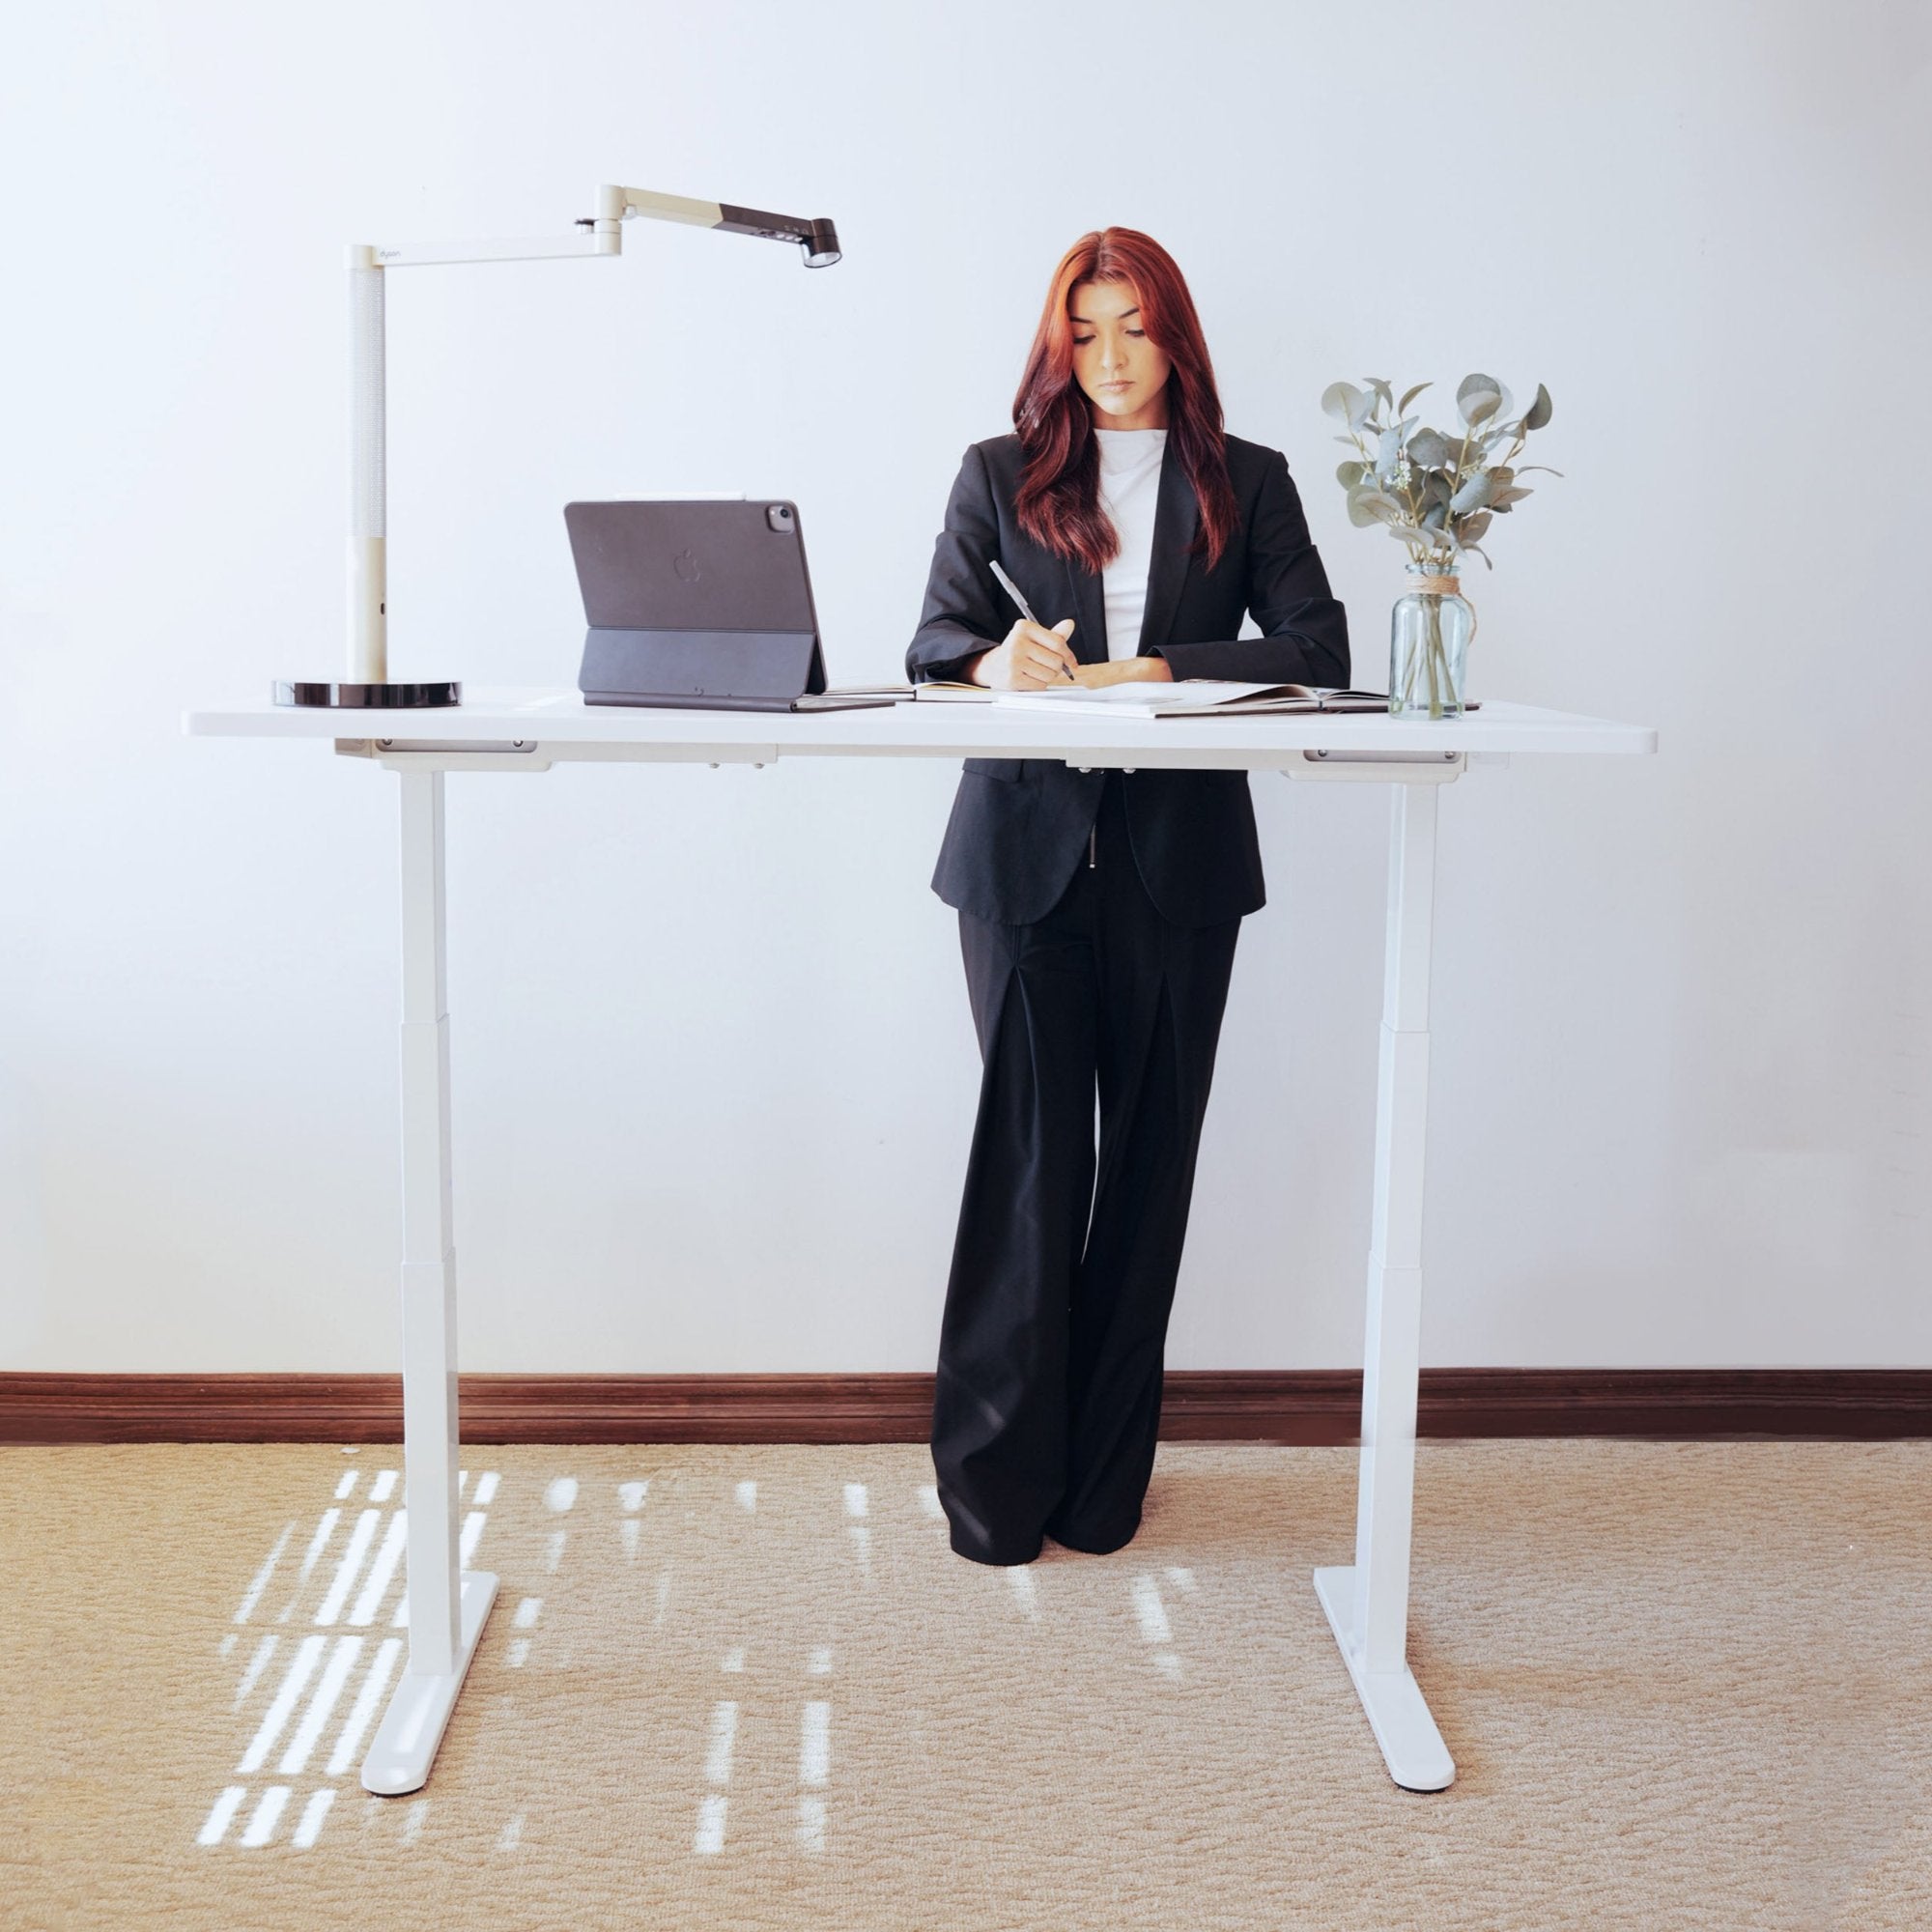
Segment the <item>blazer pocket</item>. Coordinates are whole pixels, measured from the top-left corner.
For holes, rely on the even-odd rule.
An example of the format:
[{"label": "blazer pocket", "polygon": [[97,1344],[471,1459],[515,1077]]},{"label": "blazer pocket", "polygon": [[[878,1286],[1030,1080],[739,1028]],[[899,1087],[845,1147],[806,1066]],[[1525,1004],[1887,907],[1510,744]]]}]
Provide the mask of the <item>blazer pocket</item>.
[{"label": "blazer pocket", "polygon": [[1007,782],[1019,782],[1024,776],[1025,760],[1014,759],[975,758],[963,760],[963,770],[967,773]]}]

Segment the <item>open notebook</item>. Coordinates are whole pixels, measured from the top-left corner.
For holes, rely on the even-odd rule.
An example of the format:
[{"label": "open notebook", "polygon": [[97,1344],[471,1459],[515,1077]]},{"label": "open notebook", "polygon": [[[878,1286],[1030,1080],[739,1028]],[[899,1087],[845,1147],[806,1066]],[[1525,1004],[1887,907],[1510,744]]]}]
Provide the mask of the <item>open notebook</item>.
[{"label": "open notebook", "polygon": [[1270,684],[1191,678],[1173,682],[1126,682],[1097,688],[1070,684],[1027,692],[999,690],[992,694],[995,703],[1119,716],[1230,715],[1263,712],[1387,712],[1387,694],[1287,684]]}]

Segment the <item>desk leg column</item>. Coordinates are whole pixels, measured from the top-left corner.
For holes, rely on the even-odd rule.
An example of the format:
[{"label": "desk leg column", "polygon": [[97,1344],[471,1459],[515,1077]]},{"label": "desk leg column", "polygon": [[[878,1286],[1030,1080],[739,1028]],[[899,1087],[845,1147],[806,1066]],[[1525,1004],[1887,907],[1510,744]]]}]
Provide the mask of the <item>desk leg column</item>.
[{"label": "desk leg column", "polygon": [[1437,786],[1419,782],[1395,786],[1390,860],[1383,1020],[1381,1025],[1373,1230],[1367,1287],[1367,1318],[1355,1565],[1316,1571],[1316,1587],[1392,1776],[1404,1789],[1438,1790],[1452,1782],[1455,1768],[1406,1659],[1421,1316],[1421,1244],[1429,1044],[1428,1012]]},{"label": "desk leg column", "polygon": [[455,1267],[452,1234],[448,1025],[445,1008],[444,774],[434,770],[401,773],[402,1001],[401,1055],[404,1253],[402,1274],[409,1661],[361,1769],[364,1788],[386,1796],[415,1790],[425,1782],[497,1587],[496,1576],[462,1573],[458,1519],[458,1426]]}]

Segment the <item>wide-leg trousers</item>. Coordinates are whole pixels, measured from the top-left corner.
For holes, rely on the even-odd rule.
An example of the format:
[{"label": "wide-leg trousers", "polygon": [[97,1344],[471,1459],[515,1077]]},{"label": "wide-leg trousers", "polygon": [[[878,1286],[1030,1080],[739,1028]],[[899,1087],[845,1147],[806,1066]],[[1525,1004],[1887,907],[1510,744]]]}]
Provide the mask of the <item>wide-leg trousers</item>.
[{"label": "wide-leg trousers", "polygon": [[993,1565],[1032,1561],[1045,1532],[1069,1548],[1104,1553],[1137,1532],[1158,1436],[1166,1332],[1184,1236],[1201,1136],[1240,919],[1192,929],[1168,923],[1146,894],[1130,848],[1121,773],[1108,773],[1091,847],[1057,904],[1039,921],[1009,925],[959,913],[966,979],[984,1068],[942,1322],[931,1444],[938,1492],[955,1552]]}]

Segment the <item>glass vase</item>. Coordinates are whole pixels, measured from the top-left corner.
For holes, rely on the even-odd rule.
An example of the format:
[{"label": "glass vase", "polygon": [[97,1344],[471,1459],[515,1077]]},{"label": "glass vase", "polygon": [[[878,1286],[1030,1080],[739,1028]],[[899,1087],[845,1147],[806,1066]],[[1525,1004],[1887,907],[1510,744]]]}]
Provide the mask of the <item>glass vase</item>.
[{"label": "glass vase", "polygon": [[1466,652],[1477,626],[1472,607],[1460,593],[1456,562],[1407,564],[1411,587],[1396,602],[1392,614],[1388,709],[1393,717],[1453,719],[1463,715]]}]

